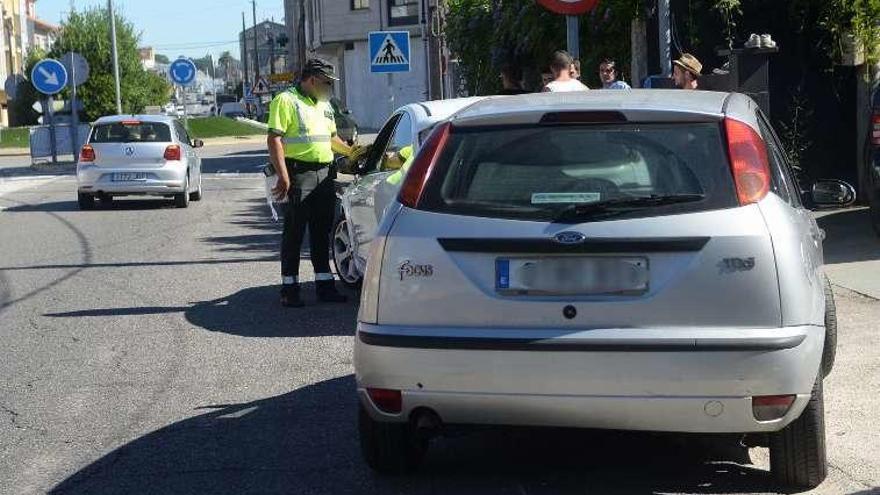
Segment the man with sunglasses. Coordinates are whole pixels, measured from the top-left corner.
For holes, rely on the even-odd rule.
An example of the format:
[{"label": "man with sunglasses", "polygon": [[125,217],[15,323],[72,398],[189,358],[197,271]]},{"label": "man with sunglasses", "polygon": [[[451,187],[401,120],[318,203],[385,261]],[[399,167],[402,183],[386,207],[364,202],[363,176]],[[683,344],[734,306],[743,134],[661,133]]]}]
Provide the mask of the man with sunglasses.
[{"label": "man with sunglasses", "polygon": [[332,95],[332,84],[337,78],[331,65],[317,59],[310,59],[305,65],[298,83],[289,90],[277,95],[270,105],[268,145],[271,162],[278,176],[277,183],[273,191],[278,199],[288,198],[284,219],[281,250],[281,265],[282,277],[281,304],[287,307],[304,307],[300,294],[299,274],[300,252],[306,226],[309,228],[310,256],[314,269],[317,298],[323,302],[344,302],[348,299],[337,291],[329,260],[329,240],[334,218],[336,198],[334,184],[335,172],[331,167],[335,152],[352,158],[355,153],[352,148],[337,136],[333,110],[329,102]]}]

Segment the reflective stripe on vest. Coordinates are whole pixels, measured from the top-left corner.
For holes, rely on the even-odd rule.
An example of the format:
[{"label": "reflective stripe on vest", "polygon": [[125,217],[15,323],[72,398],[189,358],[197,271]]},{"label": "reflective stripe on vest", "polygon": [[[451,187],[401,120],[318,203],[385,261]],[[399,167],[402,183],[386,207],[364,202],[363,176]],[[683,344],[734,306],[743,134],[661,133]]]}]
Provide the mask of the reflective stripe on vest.
[{"label": "reflective stripe on vest", "polygon": [[282,142],[286,144],[301,144],[324,143],[328,143],[332,140],[330,135],[301,135],[297,137],[287,137],[282,139]]}]

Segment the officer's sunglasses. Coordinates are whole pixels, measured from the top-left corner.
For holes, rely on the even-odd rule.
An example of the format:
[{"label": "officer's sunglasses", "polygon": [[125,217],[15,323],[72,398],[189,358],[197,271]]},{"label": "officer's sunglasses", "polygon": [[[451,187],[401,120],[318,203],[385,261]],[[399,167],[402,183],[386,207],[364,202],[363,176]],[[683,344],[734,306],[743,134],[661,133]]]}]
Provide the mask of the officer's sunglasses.
[{"label": "officer's sunglasses", "polygon": [[316,78],[317,83],[327,87],[332,87],[333,85],[333,81],[329,79]]}]

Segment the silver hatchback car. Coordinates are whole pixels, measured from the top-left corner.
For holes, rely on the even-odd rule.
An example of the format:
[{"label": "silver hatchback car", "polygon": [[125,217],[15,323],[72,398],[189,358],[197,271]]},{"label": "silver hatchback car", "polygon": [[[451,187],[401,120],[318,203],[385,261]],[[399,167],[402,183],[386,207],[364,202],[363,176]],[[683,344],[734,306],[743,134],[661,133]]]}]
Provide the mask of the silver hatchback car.
[{"label": "silver hatchback car", "polygon": [[[803,194],[772,127],[752,99],[740,94],[651,90],[626,92],[602,91],[489,98],[468,107],[438,126],[423,145],[372,244],[364,279],[355,350],[361,445],[367,463],[378,471],[403,471],[419,465],[431,434],[445,424],[487,424],[712,433],[751,433],[770,447],[772,472],[784,485],[817,486],[826,474],[822,383],[834,362],[836,325],[833,297],[823,271],[822,232],[802,202]],[[854,201],[853,187],[837,181],[819,181],[807,195],[816,204],[843,205]]]},{"label": "silver hatchback car", "polygon": [[77,166],[78,204],[81,209],[92,209],[96,198],[109,202],[114,196],[135,195],[149,195],[173,198],[177,207],[186,208],[191,200],[196,201],[202,199],[201,160],[194,150],[204,145],[200,139],[192,140],[183,125],[172,117],[152,115],[123,115],[100,118],[93,124],[87,141],[81,150]]}]

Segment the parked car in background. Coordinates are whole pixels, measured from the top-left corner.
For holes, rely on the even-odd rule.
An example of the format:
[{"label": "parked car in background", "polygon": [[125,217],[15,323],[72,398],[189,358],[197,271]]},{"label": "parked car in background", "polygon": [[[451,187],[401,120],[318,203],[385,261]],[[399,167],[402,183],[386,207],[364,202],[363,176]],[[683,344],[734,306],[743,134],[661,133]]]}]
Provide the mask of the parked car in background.
[{"label": "parked car in background", "polygon": [[356,143],[358,139],[358,125],[351,113],[344,105],[341,101],[334,97],[331,99],[330,104],[334,111],[336,127],[339,137],[351,145]]},{"label": "parked car in background", "polygon": [[247,112],[244,104],[236,102],[230,102],[226,103],[223,103],[220,109],[219,115],[224,117],[231,118],[245,117]]},{"label": "parked car in background", "polygon": [[[597,428],[728,435],[744,434],[769,447],[771,473],[781,485],[812,489],[823,481],[827,473],[823,381],[833,368],[836,346],[835,302],[823,270],[823,233],[802,200],[778,137],[754,101],[738,93],[637,90],[493,97],[472,104],[436,126],[419,151],[398,193],[392,198],[370,247],[357,325],[355,360],[361,449],[368,465],[382,473],[413,470],[424,457],[430,438],[446,424]],[[855,199],[853,187],[839,181],[820,181],[811,187],[816,205],[846,206]],[[349,192],[350,215],[378,215],[362,197],[375,197],[376,180],[364,180]],[[394,135],[377,144],[396,143]],[[398,113],[398,123],[411,114]]]},{"label": "parked car in background", "polygon": [[81,210],[94,208],[96,198],[109,203],[115,196],[145,195],[172,198],[177,207],[186,208],[190,201],[200,201],[202,196],[201,160],[195,150],[203,146],[202,140],[190,138],[182,124],[172,117],[151,115],[124,115],[99,118],[92,126],[86,144],[82,147],[77,165],[77,189],[78,203]]},{"label": "parked car in background", "polygon": [[396,168],[401,165],[398,152],[408,147],[411,154],[417,152],[433,127],[460,109],[481,100],[477,97],[469,98],[442,100],[410,104],[397,109],[382,127],[365,158],[358,164],[357,175],[352,183],[342,192],[333,235],[332,249],[334,262],[340,278],[346,285],[354,287],[359,285],[366,268],[367,256],[378,225],[386,208],[398,193],[404,173]]}]

